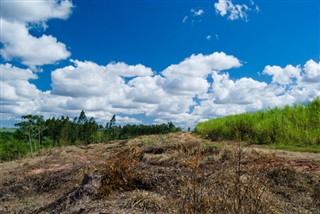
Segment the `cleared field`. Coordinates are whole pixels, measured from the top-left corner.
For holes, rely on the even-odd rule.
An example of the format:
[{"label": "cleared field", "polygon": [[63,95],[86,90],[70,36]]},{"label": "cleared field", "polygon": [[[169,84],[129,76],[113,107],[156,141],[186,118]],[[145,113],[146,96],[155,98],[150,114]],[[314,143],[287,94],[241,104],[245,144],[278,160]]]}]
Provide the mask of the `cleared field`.
[{"label": "cleared field", "polygon": [[114,141],[108,144],[95,144],[84,146],[70,146],[45,150],[23,159],[0,164],[0,198],[1,202],[0,213],[320,213],[320,187],[319,183],[320,167],[320,159],[310,153],[287,152],[238,144],[234,142],[213,142],[199,138],[189,133],[174,133],[176,134],[146,136],[128,140]]},{"label": "cleared field", "polygon": [[16,131],[16,129],[12,128],[0,128],[0,132],[8,132],[12,133]]}]

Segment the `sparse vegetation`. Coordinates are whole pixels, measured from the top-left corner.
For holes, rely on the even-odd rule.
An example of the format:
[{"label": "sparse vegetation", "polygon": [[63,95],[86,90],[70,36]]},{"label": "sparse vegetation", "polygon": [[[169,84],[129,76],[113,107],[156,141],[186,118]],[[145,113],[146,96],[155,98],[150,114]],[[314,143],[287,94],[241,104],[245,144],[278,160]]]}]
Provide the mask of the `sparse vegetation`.
[{"label": "sparse vegetation", "polygon": [[34,157],[13,162],[1,163],[0,194],[1,205],[0,212],[7,213],[139,213],[235,213],[320,213],[318,176],[320,172],[320,159],[285,159],[280,153],[262,153],[252,149],[248,150],[241,145],[218,148],[208,140],[199,139],[187,133],[177,133],[175,134],[144,136],[129,140],[115,141],[108,144],[96,144],[55,148],[46,150]]},{"label": "sparse vegetation", "polygon": [[215,119],[198,124],[196,128],[196,132],[213,140],[241,140],[256,144],[290,145],[295,148],[302,147],[306,147],[313,148],[317,151],[320,146],[320,98],[318,98],[304,106],[304,105],[285,106],[284,108],[276,108],[254,113],[248,113]]}]

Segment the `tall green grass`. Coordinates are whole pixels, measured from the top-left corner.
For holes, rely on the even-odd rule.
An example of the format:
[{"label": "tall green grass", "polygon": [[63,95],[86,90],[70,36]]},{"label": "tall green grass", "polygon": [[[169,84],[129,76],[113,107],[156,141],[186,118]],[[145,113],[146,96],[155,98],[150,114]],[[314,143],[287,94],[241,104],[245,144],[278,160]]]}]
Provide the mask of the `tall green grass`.
[{"label": "tall green grass", "polygon": [[208,137],[214,140],[242,140],[257,144],[276,144],[302,146],[320,146],[320,98],[316,98],[313,102],[303,105],[286,106],[282,108],[276,108],[254,113],[247,113],[215,119],[200,123],[196,126],[195,131],[201,135]]}]

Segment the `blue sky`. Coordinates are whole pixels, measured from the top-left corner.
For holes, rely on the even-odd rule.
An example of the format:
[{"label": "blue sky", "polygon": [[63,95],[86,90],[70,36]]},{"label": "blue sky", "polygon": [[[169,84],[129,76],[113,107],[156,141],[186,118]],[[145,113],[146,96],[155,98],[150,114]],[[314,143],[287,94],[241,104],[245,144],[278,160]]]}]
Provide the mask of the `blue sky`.
[{"label": "blue sky", "polygon": [[113,114],[117,114],[119,123],[158,123],[171,121],[184,127],[193,126],[203,120],[244,112],[261,110],[266,108],[307,102],[320,95],[320,1],[285,1],[281,0],[265,1],[216,0],[208,1],[191,0],[187,1],[148,0],[140,1],[71,1],[67,0],[27,1],[2,0],[1,5],[1,35],[0,40],[1,88],[0,105],[1,126],[11,126],[24,114],[41,114],[49,117],[62,115],[77,116],[82,109],[102,123],[107,122]]}]

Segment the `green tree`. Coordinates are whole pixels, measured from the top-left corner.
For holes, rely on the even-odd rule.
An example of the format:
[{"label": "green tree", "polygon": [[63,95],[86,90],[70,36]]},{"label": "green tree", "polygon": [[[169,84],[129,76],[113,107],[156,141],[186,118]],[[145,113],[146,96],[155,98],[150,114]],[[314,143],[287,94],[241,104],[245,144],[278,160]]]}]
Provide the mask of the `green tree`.
[{"label": "green tree", "polygon": [[46,129],[44,117],[42,115],[40,116],[36,115],[34,116],[35,122],[35,127],[38,137],[38,148],[41,149],[42,135],[43,131]]},{"label": "green tree", "polygon": [[37,127],[36,122],[39,116],[28,114],[30,115],[25,115],[21,117],[23,121],[19,123],[16,123],[15,126],[18,126],[21,131],[21,133],[23,133],[28,136],[29,143],[30,149],[31,154],[35,148],[35,151],[37,148],[35,143],[33,147],[34,138],[36,134],[36,131]]}]

